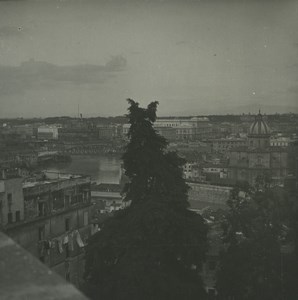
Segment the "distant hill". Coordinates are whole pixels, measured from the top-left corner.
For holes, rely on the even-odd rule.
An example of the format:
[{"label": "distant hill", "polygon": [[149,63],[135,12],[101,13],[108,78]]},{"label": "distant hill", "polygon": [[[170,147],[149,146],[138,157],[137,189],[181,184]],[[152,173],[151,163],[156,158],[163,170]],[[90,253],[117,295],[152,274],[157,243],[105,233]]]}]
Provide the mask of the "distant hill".
[{"label": "distant hill", "polygon": [[[39,123],[54,124],[65,124],[79,119],[75,118],[66,116],[58,116],[60,117],[37,118],[33,118],[27,119],[23,118],[7,119],[0,119],[0,124],[6,123],[11,124],[18,125]],[[208,117],[211,123],[219,123],[226,122],[235,123],[239,123],[243,122],[244,117],[247,116],[253,117],[255,114],[227,114],[217,115],[211,114],[209,115],[200,115],[178,116],[159,116],[165,118],[169,118],[169,119],[178,117],[182,119],[194,117]],[[126,116],[117,116],[115,117],[99,117],[83,118],[82,121],[85,122],[97,124],[124,124],[128,122]],[[276,113],[274,114],[265,114],[269,122],[298,122],[298,113]]]}]

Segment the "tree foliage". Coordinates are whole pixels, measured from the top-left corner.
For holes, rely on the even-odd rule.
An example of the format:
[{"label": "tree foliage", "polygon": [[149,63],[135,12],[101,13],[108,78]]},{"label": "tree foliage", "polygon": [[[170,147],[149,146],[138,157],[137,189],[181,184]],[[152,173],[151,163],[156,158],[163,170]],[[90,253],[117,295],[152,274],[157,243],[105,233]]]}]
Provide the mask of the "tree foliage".
[{"label": "tree foliage", "polygon": [[220,266],[217,275],[217,287],[219,294],[219,299],[254,299],[258,300],[275,299],[296,299],[296,297],[292,298],[288,298],[292,291],[286,288],[290,284],[288,281],[291,276],[287,276],[289,271],[288,258],[290,257],[287,253],[283,253],[282,249],[287,248],[292,243],[289,239],[290,228],[291,202],[284,190],[278,187],[271,188],[268,180],[259,178],[255,187],[243,186],[237,186],[234,190],[228,203],[229,209],[223,222],[225,250],[221,253],[220,260]]},{"label": "tree foliage", "polygon": [[202,218],[198,215],[188,210],[187,193],[188,188],[182,177],[182,168],[183,160],[174,152],[167,151],[167,141],[155,132],[153,126],[156,116],[157,102],[150,103],[146,109],[139,107],[138,103],[129,99],[129,112],[128,116],[131,126],[128,134],[129,140],[123,159],[125,174],[129,179],[123,191],[126,201],[131,201],[131,205],[124,210],[116,213],[114,217],[107,221],[101,231],[91,238],[86,253],[86,279],[93,292],[92,298],[99,299],[204,299],[205,293],[199,273],[207,246],[207,230]]}]

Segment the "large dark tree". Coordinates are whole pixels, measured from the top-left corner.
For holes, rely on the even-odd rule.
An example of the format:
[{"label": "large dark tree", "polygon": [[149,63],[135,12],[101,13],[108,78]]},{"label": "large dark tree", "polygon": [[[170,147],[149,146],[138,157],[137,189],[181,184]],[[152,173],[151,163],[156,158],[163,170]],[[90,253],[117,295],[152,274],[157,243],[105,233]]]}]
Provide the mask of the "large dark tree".
[{"label": "large dark tree", "polygon": [[298,299],[298,287],[297,283],[298,273],[298,150],[298,141],[293,145],[296,151],[292,153],[293,157],[290,157],[290,160],[292,171],[293,176],[289,176],[288,180],[286,180],[285,187],[289,201],[289,207],[288,220],[289,232],[287,238],[287,243],[290,247],[284,248],[285,252],[283,264],[285,271],[283,275],[284,287],[284,292],[286,292],[286,297],[283,299]]},{"label": "large dark tree", "polygon": [[150,103],[146,109],[140,108],[139,104],[129,99],[130,104],[128,118],[131,125],[128,135],[129,141],[123,158],[125,173],[129,180],[123,191],[126,200],[131,202],[130,206],[107,221],[101,231],[91,238],[86,253],[86,280],[89,284],[89,291],[93,292],[92,298],[98,299],[205,299],[205,293],[199,273],[204,257],[207,246],[207,229],[202,218],[198,215],[188,210],[187,193],[188,188],[182,176],[182,166],[184,162],[176,153],[167,151],[167,141],[154,130],[153,126],[156,116],[157,102]]}]

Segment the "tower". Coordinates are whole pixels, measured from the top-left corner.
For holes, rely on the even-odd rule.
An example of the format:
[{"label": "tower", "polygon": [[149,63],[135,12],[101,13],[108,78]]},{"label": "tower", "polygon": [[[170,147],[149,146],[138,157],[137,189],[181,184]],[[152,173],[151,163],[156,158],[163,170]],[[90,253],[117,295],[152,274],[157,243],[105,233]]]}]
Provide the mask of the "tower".
[{"label": "tower", "polygon": [[264,120],[262,115],[259,110],[259,114],[255,117],[255,121],[252,124],[249,130],[248,137],[248,147],[251,148],[266,148],[270,146],[270,129],[268,125],[265,120]]}]

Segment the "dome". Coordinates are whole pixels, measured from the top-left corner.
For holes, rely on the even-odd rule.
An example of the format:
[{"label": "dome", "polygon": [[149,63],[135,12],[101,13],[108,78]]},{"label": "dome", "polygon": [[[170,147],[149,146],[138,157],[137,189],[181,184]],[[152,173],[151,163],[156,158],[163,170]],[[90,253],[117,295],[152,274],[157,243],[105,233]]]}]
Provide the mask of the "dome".
[{"label": "dome", "polygon": [[261,113],[259,111],[259,113],[256,117],[254,122],[252,124],[249,131],[249,135],[254,135],[252,136],[261,135],[270,135],[270,129],[268,125],[264,119],[263,121],[263,117]]}]

